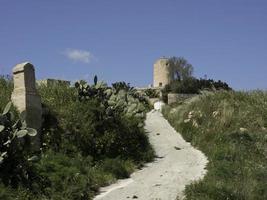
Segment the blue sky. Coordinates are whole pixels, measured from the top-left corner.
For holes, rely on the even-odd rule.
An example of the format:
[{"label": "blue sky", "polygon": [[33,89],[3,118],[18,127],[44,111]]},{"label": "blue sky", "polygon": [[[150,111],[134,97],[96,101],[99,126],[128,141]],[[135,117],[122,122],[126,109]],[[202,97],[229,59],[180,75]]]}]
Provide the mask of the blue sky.
[{"label": "blue sky", "polygon": [[155,60],[162,56],[184,56],[194,67],[194,75],[202,78],[206,73],[208,78],[219,79],[225,81],[235,89],[241,90],[256,89],[267,89],[267,0],[261,0],[0,0],[0,74],[10,73],[13,66],[18,63],[28,61],[35,65],[37,79],[52,77],[71,80],[88,79],[92,82],[93,77],[96,73],[99,78],[108,82],[123,81],[129,82],[135,86],[145,86],[152,83],[152,67]]}]

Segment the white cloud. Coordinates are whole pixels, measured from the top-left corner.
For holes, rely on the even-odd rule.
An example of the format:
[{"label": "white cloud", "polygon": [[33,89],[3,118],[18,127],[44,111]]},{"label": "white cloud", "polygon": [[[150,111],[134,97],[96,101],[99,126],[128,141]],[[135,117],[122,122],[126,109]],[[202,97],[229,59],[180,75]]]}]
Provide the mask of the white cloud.
[{"label": "white cloud", "polygon": [[87,64],[91,62],[94,57],[89,51],[82,50],[78,49],[66,49],[63,53],[67,58],[73,61],[78,62],[82,62]]}]

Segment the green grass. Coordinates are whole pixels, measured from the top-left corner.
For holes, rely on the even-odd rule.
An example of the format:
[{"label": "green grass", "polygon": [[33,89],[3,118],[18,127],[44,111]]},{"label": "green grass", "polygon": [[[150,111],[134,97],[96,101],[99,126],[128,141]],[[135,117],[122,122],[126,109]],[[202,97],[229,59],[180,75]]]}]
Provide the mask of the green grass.
[{"label": "green grass", "polygon": [[251,92],[227,92],[205,93],[179,105],[166,106],[163,111],[164,115],[169,121],[183,136],[186,140],[199,149],[208,157],[209,162],[207,166],[208,171],[204,179],[187,186],[185,191],[186,195],[186,199],[221,200],[231,199],[236,200],[256,200],[267,199],[267,102],[267,93],[260,91],[255,91]]}]

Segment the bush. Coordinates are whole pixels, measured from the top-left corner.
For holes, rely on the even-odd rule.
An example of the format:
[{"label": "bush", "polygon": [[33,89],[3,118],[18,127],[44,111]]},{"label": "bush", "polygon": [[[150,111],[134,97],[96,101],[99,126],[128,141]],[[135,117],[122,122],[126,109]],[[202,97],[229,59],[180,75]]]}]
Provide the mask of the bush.
[{"label": "bush", "polygon": [[219,80],[220,81],[215,81],[211,79],[205,80],[207,79],[197,79],[193,77],[191,77],[181,80],[175,80],[168,85],[164,87],[164,93],[169,92],[175,93],[194,94],[199,94],[201,90],[231,90],[227,83],[225,83]]},{"label": "bush", "polygon": [[[109,87],[104,83],[95,81],[94,85],[89,85],[84,82],[76,83],[76,89],[71,87],[63,86],[48,86],[42,85],[38,89],[42,97],[44,110],[43,136],[44,148],[43,160],[38,165],[38,171],[41,172],[41,176],[48,177],[48,184],[45,190],[47,195],[55,198],[59,195],[61,190],[66,192],[65,199],[82,198],[75,195],[84,193],[81,190],[86,186],[80,186],[81,189],[76,191],[71,190],[73,182],[62,182],[60,187],[56,190],[52,190],[54,184],[59,184],[56,180],[62,179],[60,172],[61,164],[57,164],[61,159],[66,160],[72,160],[79,155],[81,156],[81,162],[65,163],[66,166],[73,166],[76,171],[82,170],[78,166],[83,165],[82,158],[90,157],[91,161],[87,164],[89,171],[83,176],[91,178],[85,183],[82,178],[77,184],[86,185],[89,197],[96,193],[97,189],[101,186],[109,184],[117,178],[123,178],[128,177],[133,170],[135,165],[142,165],[142,163],[153,159],[154,154],[144,130],[145,113],[148,109],[146,102],[142,97],[137,94],[135,90],[130,88],[126,89],[126,84],[117,84],[113,87]],[[51,161],[49,166],[60,165],[54,169],[54,175],[49,172],[49,167],[45,166],[47,153]],[[55,160],[50,152],[55,152]],[[67,174],[68,170],[62,174]]]},{"label": "bush", "polygon": [[151,88],[149,88],[145,90],[144,93],[144,94],[150,98],[159,98],[160,94],[159,96],[159,91]]},{"label": "bush", "polygon": [[119,158],[112,159],[106,158],[108,159],[103,160],[103,162],[101,162],[100,166],[104,171],[115,175],[116,178],[129,178],[130,174],[133,172],[135,167],[131,161],[123,160]]},{"label": "bush", "polygon": [[8,185],[12,187],[17,187],[21,184],[27,187],[32,187],[32,183],[34,178],[36,178],[31,162],[36,160],[37,156],[33,155],[34,152],[31,151],[30,137],[36,136],[37,131],[31,128],[27,128],[26,124],[24,120],[25,115],[22,113],[19,119],[15,121],[15,116],[10,110],[12,105],[10,101],[6,106],[3,112],[0,116],[0,179],[3,184]]},{"label": "bush", "polygon": [[[40,87],[39,90],[44,100],[44,104],[49,108],[53,108],[53,114],[57,119],[50,120],[51,113],[47,112],[45,116],[49,126],[53,126],[52,130],[44,127],[47,134],[44,134],[45,143],[50,147],[46,148],[60,149],[70,154],[80,150],[84,156],[90,155],[97,159],[108,156],[114,158],[118,156],[125,158],[130,158],[136,161],[142,161],[143,159],[152,160],[153,154],[143,127],[144,125],[145,113],[147,109],[138,99],[132,96],[132,93],[128,93],[124,90],[120,90],[109,88],[104,84],[100,82],[95,85],[90,86],[86,84],[76,84],[77,92],[71,88],[63,86],[53,87],[49,88],[45,86]],[[61,104],[62,98],[64,99],[64,104]]]},{"label": "bush", "polygon": [[77,153],[74,157],[65,156],[67,155],[60,153],[56,153],[49,151],[43,155],[41,160],[36,166],[37,170],[41,176],[47,178],[46,184],[44,190],[41,194],[46,196],[47,199],[87,199],[91,198],[93,194],[96,189],[92,183],[92,158],[88,157],[83,157]]},{"label": "bush", "polygon": [[0,92],[1,96],[0,101],[0,110],[3,110],[6,105],[10,100],[11,99],[11,95],[13,88],[13,82],[10,76],[0,76]]}]

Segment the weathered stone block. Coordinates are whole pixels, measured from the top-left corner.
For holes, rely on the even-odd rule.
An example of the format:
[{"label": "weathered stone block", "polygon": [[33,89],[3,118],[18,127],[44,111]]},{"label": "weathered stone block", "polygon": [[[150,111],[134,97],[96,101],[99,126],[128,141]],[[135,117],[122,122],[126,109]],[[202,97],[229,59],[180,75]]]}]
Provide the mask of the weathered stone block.
[{"label": "weathered stone block", "polygon": [[35,81],[37,82],[37,85],[43,85],[48,86],[48,87],[61,85],[62,86],[70,86],[71,82],[69,81],[64,80],[52,79],[45,79],[43,80],[39,80]]},{"label": "weathered stone block", "polygon": [[168,104],[170,104],[175,103],[179,101],[183,101],[183,100],[191,98],[197,95],[198,94],[187,94],[173,93],[169,93],[168,96]]},{"label": "weathered stone block", "polygon": [[42,122],[42,112],[41,99],[37,92],[35,84],[36,84],[35,77],[35,73],[34,66],[27,62],[16,65],[13,69],[14,88],[11,99],[13,103],[17,108],[19,112],[26,111],[26,122],[28,127],[36,129],[39,134],[32,139],[33,147],[37,150],[40,146],[40,134]]},{"label": "weathered stone block", "polygon": [[168,96],[168,104],[171,104],[177,102],[178,98],[177,96],[178,94],[173,93],[169,93]]}]

